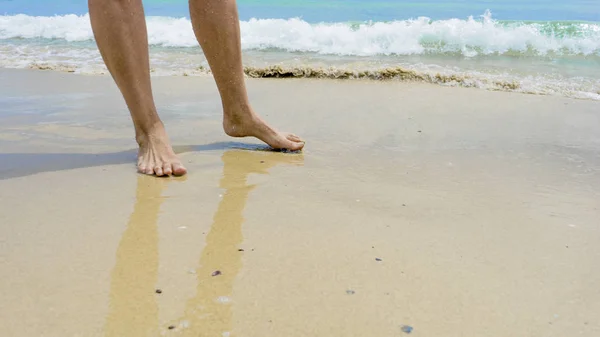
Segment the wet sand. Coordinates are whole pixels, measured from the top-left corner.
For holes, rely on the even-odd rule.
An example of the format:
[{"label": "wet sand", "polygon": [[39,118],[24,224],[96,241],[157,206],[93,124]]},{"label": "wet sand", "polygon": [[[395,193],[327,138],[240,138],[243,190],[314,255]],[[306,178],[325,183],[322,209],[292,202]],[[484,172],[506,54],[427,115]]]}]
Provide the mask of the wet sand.
[{"label": "wet sand", "polygon": [[220,103],[211,77],[155,77],[156,100],[173,142],[191,173],[182,178],[158,179],[135,174],[135,147],[127,111],[110,77],[0,69],[0,323],[2,336],[403,336],[412,326],[411,336],[600,336],[600,116],[600,102],[393,82],[313,80],[248,80],[253,105],[273,124],[303,136],[309,142],[301,155],[264,151],[259,142],[248,139],[231,140],[220,129]]}]

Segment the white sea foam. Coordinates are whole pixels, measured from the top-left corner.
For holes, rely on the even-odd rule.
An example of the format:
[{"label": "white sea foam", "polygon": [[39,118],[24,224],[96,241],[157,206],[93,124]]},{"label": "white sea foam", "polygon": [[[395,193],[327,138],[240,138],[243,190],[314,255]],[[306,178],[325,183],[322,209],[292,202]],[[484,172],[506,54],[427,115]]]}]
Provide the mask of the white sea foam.
[{"label": "white sea foam", "polygon": [[[329,23],[311,24],[299,19],[253,19],[241,22],[242,45],[245,50],[256,50],[275,49],[297,52],[308,52],[324,54],[368,56],[373,55],[405,55],[446,53],[461,54],[467,57],[491,54],[509,54],[546,55],[550,53],[560,55],[591,55],[600,56],[600,25],[589,23],[505,23],[494,21],[488,12],[480,18],[454,19],[434,21],[424,17],[411,20],[355,24],[343,23]],[[71,15],[48,17],[36,17],[24,15],[0,16],[0,39],[62,39],[69,42],[92,41],[93,37],[88,15],[79,16]],[[157,17],[147,17],[149,44],[167,47],[197,47],[190,20],[184,18]]]}]

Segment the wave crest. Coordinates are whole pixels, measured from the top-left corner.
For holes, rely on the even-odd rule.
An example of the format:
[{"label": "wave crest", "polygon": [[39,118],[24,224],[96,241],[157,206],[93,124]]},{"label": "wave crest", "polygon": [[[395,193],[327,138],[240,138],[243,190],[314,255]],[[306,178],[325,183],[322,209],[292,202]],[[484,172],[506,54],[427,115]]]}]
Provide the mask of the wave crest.
[{"label": "wave crest", "polygon": [[[555,22],[541,23],[503,22],[494,20],[489,10],[477,20],[472,17],[465,19],[454,19],[433,21],[425,17],[415,19],[389,22],[352,23],[327,23],[311,24],[300,19],[253,19],[241,22],[242,46],[244,50],[282,50],[292,52],[306,52],[323,54],[364,56],[385,55],[456,54],[468,57],[495,54],[513,54],[535,56],[552,54],[559,55],[591,55],[600,56],[600,25],[592,23]],[[93,37],[88,15],[79,16],[71,15],[48,17],[36,17],[24,15],[0,16],[0,39],[62,39],[70,42],[81,41],[92,41]],[[166,47],[198,47],[190,23],[187,18],[147,17],[149,44]]]}]

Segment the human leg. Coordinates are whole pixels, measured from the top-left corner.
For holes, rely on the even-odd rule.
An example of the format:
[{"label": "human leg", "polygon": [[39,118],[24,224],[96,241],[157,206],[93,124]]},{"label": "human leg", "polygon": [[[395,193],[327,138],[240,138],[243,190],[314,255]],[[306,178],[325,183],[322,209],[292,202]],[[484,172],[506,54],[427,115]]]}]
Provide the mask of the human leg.
[{"label": "human leg", "polygon": [[91,21],[94,34],[99,50],[108,69],[120,90],[129,109],[135,129],[136,139],[139,145],[138,162],[138,171],[145,174],[168,175],[185,175],[186,170],[171,148],[170,142],[156,109],[152,93],[149,64],[147,31],[143,7],[141,0],[88,0]]},{"label": "human leg", "polygon": [[190,14],[195,34],[205,54],[215,79],[221,98],[224,112],[223,125],[225,132],[229,135],[235,137],[253,136],[263,141],[272,147],[278,149],[299,150],[303,148],[304,142],[298,137],[289,133],[280,132],[269,126],[252,108],[249,102],[245,86],[242,61],[239,21],[236,0],[189,0]]}]

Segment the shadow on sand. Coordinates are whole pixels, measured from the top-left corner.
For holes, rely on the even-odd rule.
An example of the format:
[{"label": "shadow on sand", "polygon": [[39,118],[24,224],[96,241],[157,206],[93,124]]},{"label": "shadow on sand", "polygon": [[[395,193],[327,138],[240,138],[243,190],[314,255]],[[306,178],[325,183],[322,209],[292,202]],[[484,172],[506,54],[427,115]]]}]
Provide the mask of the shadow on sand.
[{"label": "shadow on sand", "polygon": [[[108,153],[0,153],[0,180],[3,180],[48,172],[113,165],[122,164],[131,164],[133,169],[135,169],[137,150],[134,149],[125,151]],[[269,147],[262,145],[237,142],[218,142],[201,145],[174,146],[175,152],[179,154],[189,152],[215,151],[233,149],[272,151]]]}]

